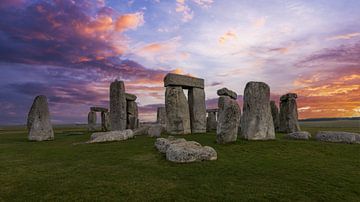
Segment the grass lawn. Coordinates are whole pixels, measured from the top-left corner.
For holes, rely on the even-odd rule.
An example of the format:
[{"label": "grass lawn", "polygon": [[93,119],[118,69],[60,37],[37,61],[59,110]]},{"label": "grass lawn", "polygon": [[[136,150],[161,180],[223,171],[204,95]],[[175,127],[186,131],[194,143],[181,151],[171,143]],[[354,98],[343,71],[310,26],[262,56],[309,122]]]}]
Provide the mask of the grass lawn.
[{"label": "grass lawn", "polygon": [[[196,140],[202,144],[214,147],[218,153],[218,161],[187,164],[176,164],[166,161],[164,157],[154,149],[154,138],[140,137],[128,141],[97,144],[73,144],[88,140],[90,135],[86,132],[82,135],[74,132],[83,130],[62,128],[56,130],[55,141],[43,142],[28,142],[26,131],[13,129],[0,131],[0,201],[92,201],[96,200],[107,201],[175,201],[240,201],[244,200],[269,201],[360,201],[360,145],[351,145],[310,141],[296,141],[283,139],[281,134],[277,134],[277,140],[271,141],[250,141],[238,140],[235,144],[225,145],[215,145],[215,133],[184,136],[188,140]],[[336,127],[332,124],[324,127],[303,126],[302,130],[307,130],[314,134],[318,130],[337,130],[359,132],[359,127],[350,125],[342,128]]]}]

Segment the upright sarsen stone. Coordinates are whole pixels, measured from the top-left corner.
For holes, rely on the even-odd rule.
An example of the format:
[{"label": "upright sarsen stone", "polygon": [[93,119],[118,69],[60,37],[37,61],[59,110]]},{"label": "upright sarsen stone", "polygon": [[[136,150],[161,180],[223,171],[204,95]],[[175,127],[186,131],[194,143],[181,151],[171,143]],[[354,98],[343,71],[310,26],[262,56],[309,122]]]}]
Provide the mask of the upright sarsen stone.
[{"label": "upright sarsen stone", "polygon": [[190,88],[188,92],[188,100],[190,116],[191,128],[191,132],[194,133],[206,133],[206,112],[205,97],[205,93],[204,89],[198,88]]},{"label": "upright sarsen stone", "polygon": [[275,103],[275,101],[270,101],[271,112],[273,120],[274,126],[275,131],[278,131],[279,129],[279,110]]},{"label": "upright sarsen stone", "polygon": [[279,131],[282,132],[290,133],[300,131],[300,127],[298,121],[298,115],[296,99],[297,98],[297,94],[293,93],[289,93],[280,97],[280,118]]},{"label": "upright sarsen stone", "polygon": [[271,113],[270,102],[270,90],[269,86],[265,83],[261,82],[248,82],[245,88],[244,94],[243,113],[241,120],[241,127],[242,137],[249,140],[262,140],[275,139],[275,133],[273,121]]},{"label": "upright sarsen stone", "polygon": [[111,129],[112,131],[119,130],[125,130],[126,128],[127,120],[126,99],[124,82],[123,81],[119,81],[115,80],[117,81],[112,82],[110,86],[110,121]]},{"label": "upright sarsen stone", "polygon": [[31,141],[36,141],[53,140],[54,138],[54,134],[52,126],[50,120],[50,116],[47,99],[46,96],[40,95],[35,98],[30,110],[28,114],[27,125],[28,131],[29,129],[28,139]]},{"label": "upright sarsen stone", "polygon": [[110,113],[108,112],[103,112],[105,111],[101,112],[101,117],[102,131],[109,131],[110,129]]},{"label": "upright sarsen stone", "polygon": [[217,143],[222,144],[233,142],[237,141],[237,137],[240,115],[240,108],[236,100],[233,99],[229,96],[220,96],[219,100],[218,101],[218,113],[217,134],[217,140],[216,138]]},{"label": "upright sarsen stone", "polygon": [[217,129],[217,125],[216,114],[218,111],[217,109],[209,109],[208,111],[207,109],[207,114],[208,114],[207,118],[206,129],[208,132],[213,131]]},{"label": "upright sarsen stone", "polygon": [[169,86],[166,88],[165,97],[166,119],[166,131],[170,134],[187,134],[191,133],[190,125],[190,121],[189,108],[186,97],[183,91],[182,87],[174,86]]},{"label": "upright sarsen stone", "polygon": [[134,129],[138,128],[138,107],[136,102],[135,101],[131,101],[127,100],[127,129]]},{"label": "upright sarsen stone", "polygon": [[90,111],[88,114],[88,130],[90,131],[94,131],[96,130],[96,126],[97,116],[95,111]]},{"label": "upright sarsen stone", "polygon": [[160,124],[166,124],[166,112],[165,107],[158,107],[157,110],[157,123]]}]

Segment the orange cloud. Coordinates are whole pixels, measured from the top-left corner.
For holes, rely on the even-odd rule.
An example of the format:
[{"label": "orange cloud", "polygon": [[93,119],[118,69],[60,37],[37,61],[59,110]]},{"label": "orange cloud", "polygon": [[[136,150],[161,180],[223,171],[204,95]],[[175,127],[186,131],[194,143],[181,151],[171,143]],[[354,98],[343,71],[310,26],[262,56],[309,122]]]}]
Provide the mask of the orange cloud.
[{"label": "orange cloud", "polygon": [[223,34],[223,35],[219,37],[218,41],[220,44],[224,44],[228,41],[230,40],[237,39],[237,33],[233,31],[229,31]]},{"label": "orange cloud", "polygon": [[338,40],[342,39],[346,40],[356,37],[360,36],[360,32],[355,32],[357,33],[352,33],[340,35],[334,36],[327,38],[327,40]]},{"label": "orange cloud", "polygon": [[135,29],[140,26],[143,25],[144,22],[143,13],[139,12],[136,13],[126,14],[119,17],[116,21],[115,25],[115,29],[120,32],[121,32],[128,29]]}]

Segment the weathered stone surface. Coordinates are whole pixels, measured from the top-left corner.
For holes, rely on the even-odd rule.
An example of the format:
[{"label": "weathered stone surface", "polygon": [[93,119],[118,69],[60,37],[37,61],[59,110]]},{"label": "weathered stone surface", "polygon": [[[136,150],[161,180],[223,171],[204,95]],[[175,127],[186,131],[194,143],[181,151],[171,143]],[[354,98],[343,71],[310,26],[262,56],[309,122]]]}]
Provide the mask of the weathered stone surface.
[{"label": "weathered stone surface", "polygon": [[137,98],[137,96],[133,94],[127,93],[125,93],[126,99],[128,101],[135,101]]},{"label": "weathered stone surface", "polygon": [[187,134],[191,133],[190,124],[190,119],[189,108],[187,100],[181,87],[173,86],[168,86],[166,89],[165,95],[166,115],[166,131],[170,134]]},{"label": "weathered stone surface", "polygon": [[206,110],[208,111],[207,122],[207,129],[206,129],[208,132],[213,131],[217,129],[217,123],[216,116],[217,108],[216,111],[214,111]]},{"label": "weathered stone surface", "polygon": [[319,141],[333,142],[337,143],[341,143],[356,144],[354,143],[360,144],[360,135],[359,133],[355,133],[336,131],[319,131],[316,135],[316,139]]},{"label": "weathered stone surface", "polygon": [[261,82],[248,82],[245,88],[244,95],[243,112],[241,120],[241,127],[242,137],[249,140],[264,140],[275,139],[275,133],[273,121],[271,113],[270,102],[270,90],[269,86],[265,83]]},{"label": "weathered stone surface", "polygon": [[303,140],[307,140],[311,138],[311,134],[309,132],[303,131],[299,131],[297,132],[289,133],[284,135],[284,138],[291,139]]},{"label": "weathered stone surface", "polygon": [[108,112],[108,109],[103,107],[90,107],[90,111],[97,112]]},{"label": "weathered stone surface", "polygon": [[50,119],[50,115],[46,96],[40,95],[35,98],[30,110],[28,114],[27,123],[27,127],[29,131],[28,140],[32,141],[36,141],[53,140],[54,138],[54,134]]},{"label": "weathered stone surface", "polygon": [[91,136],[90,141],[86,142],[89,143],[93,143],[106,142],[117,141],[121,141],[133,138],[134,136],[133,132],[131,129],[127,129],[127,130],[118,131],[102,132],[93,133]]},{"label": "weathered stone surface", "polygon": [[192,87],[204,89],[204,79],[198,78],[182,75],[170,73],[169,73],[165,76],[164,81],[164,85],[165,87],[172,86],[180,86],[184,88],[190,88]]},{"label": "weathered stone surface", "polygon": [[128,99],[127,104],[127,128],[130,129],[134,129],[138,127],[138,107],[136,102],[134,101],[129,101]]},{"label": "weathered stone surface", "polygon": [[97,115],[95,111],[90,111],[88,114],[88,130],[91,131],[95,131],[96,129],[96,127]]},{"label": "weathered stone surface", "polygon": [[196,142],[192,141],[187,141],[184,139],[176,139],[170,136],[169,139],[162,138],[158,138],[155,143],[155,147],[162,153],[166,153],[166,159],[173,162],[180,163],[187,163],[199,161],[210,160],[217,160],[217,153],[212,147],[204,146]]},{"label": "weathered stone surface", "polygon": [[108,112],[102,112],[101,115],[101,119],[102,131],[109,131],[111,129],[110,124],[110,113]]},{"label": "weathered stone surface", "polygon": [[280,106],[279,131],[289,133],[293,132],[300,131],[300,127],[298,121],[298,115],[296,99],[297,98],[297,94],[293,93],[289,93],[280,97]]},{"label": "weathered stone surface", "polygon": [[148,130],[147,135],[150,137],[160,137],[161,135],[165,130],[164,126],[160,124],[154,124],[156,125],[151,125]]},{"label": "weathered stone surface", "polygon": [[221,96],[229,96],[231,98],[236,100],[237,98],[237,93],[226,88],[221,88],[223,89],[219,89],[217,92],[218,95]]},{"label": "weathered stone surface", "polygon": [[151,125],[142,125],[144,126],[139,126],[139,127],[133,130],[134,134],[134,136],[146,136],[148,135],[148,131]]},{"label": "weathered stone surface", "polygon": [[121,130],[126,130],[127,120],[126,100],[124,83],[123,81],[119,81],[115,80],[117,81],[112,82],[110,86],[110,120],[111,130],[116,131]]},{"label": "weathered stone surface", "polygon": [[205,97],[205,93],[204,89],[196,88],[192,88],[188,90],[188,102],[189,106],[190,118],[191,132],[194,133],[206,133],[206,110]]},{"label": "weathered stone surface", "polygon": [[217,113],[218,111],[218,109],[207,109],[206,112],[209,113],[213,112]]},{"label": "weathered stone surface", "polygon": [[166,111],[165,107],[158,107],[157,110],[157,123],[162,124],[166,124]]},{"label": "weathered stone surface", "polygon": [[279,110],[275,103],[275,101],[270,101],[271,112],[273,120],[274,126],[275,131],[278,131],[279,129]]},{"label": "weathered stone surface", "polygon": [[233,142],[235,142],[237,139],[238,128],[240,116],[240,108],[236,100],[232,99],[228,96],[220,96],[219,100],[218,101],[218,114],[217,135],[217,143],[222,144]]},{"label": "weathered stone surface", "polygon": [[245,139],[242,134],[241,128],[242,124],[242,115],[241,113],[239,120],[238,133],[237,132],[238,136],[239,137],[243,139]]}]

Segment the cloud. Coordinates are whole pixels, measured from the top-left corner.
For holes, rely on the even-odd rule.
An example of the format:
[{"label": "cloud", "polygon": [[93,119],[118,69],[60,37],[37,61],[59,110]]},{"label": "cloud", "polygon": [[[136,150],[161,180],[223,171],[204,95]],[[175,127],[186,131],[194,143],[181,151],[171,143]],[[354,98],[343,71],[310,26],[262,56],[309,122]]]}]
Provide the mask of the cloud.
[{"label": "cloud", "polygon": [[253,24],[252,24],[254,28],[259,29],[265,26],[268,17],[261,17],[253,21]]},{"label": "cloud", "polygon": [[328,39],[326,40],[342,40],[340,39],[347,40],[352,39],[352,38],[360,36],[360,32],[357,32],[353,33],[346,34],[340,35],[338,35],[326,38]]},{"label": "cloud", "polygon": [[193,19],[194,15],[194,11],[189,7],[190,2],[194,3],[196,5],[201,7],[202,8],[208,8],[212,5],[213,1],[214,0],[176,0],[176,6],[175,11],[179,13],[182,13],[182,20],[183,22],[187,22]]},{"label": "cloud", "polygon": [[138,12],[136,13],[126,14],[119,17],[118,18],[115,25],[116,29],[116,30],[121,32],[128,29],[135,29],[140,26],[144,24],[144,19],[143,14],[142,12]]},{"label": "cloud", "polygon": [[237,38],[237,33],[233,31],[227,31],[227,32],[223,34],[223,35],[219,37],[218,41],[220,44],[224,44],[229,41],[232,40],[238,39]]}]

